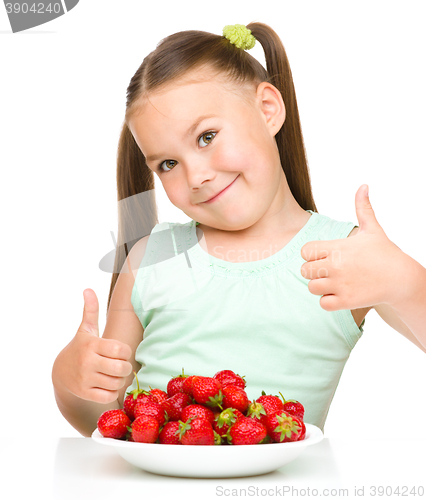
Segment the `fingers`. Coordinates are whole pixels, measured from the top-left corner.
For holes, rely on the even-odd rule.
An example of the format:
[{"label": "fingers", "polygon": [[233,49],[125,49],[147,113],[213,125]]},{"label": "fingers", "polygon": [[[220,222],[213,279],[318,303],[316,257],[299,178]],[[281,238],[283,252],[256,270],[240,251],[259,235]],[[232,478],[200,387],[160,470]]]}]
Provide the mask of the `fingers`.
[{"label": "fingers", "polygon": [[111,391],[98,388],[91,388],[87,393],[87,395],[80,396],[81,398],[86,400],[91,401],[102,404],[109,404],[117,400],[119,396],[119,391]]},{"label": "fingers", "polygon": [[101,356],[100,355],[97,361],[97,369],[99,373],[107,376],[114,377],[125,378],[131,374],[133,370],[132,364],[127,361],[123,361],[118,359],[113,359]]},{"label": "fingers", "polygon": [[327,242],[319,241],[312,241],[305,244],[301,249],[301,254],[302,258],[306,261],[313,261],[326,258],[329,254],[330,246],[331,241],[325,241]]},{"label": "fingers", "polygon": [[75,378],[70,377],[69,381],[69,388],[70,392],[83,399],[101,403],[110,403],[118,398],[120,389],[124,387],[133,368],[130,362],[103,357],[93,352],[83,363],[84,370],[80,371]]},{"label": "fingers", "polygon": [[86,331],[95,335],[99,336],[99,328],[98,324],[99,314],[99,305],[97,297],[94,291],[90,289],[83,290],[84,304],[83,317],[80,329]]},{"label": "fingers", "polygon": [[107,375],[103,373],[97,373],[92,376],[91,383],[92,387],[85,391],[86,395],[85,399],[104,404],[108,404],[117,400],[120,393],[119,391],[127,384],[126,377],[116,377]]},{"label": "fingers", "polygon": [[327,295],[324,295],[320,300],[320,305],[324,310],[329,311],[335,311],[346,307],[342,304],[341,300],[338,296],[331,294]]},{"label": "fingers", "polygon": [[126,383],[126,378],[120,377],[113,377],[106,375],[102,373],[98,373],[94,375],[92,382],[94,388],[110,391],[115,392],[113,391],[118,391],[123,388]]},{"label": "fingers", "polygon": [[117,340],[113,339],[108,339],[100,338],[97,344],[96,351],[98,355],[117,360],[121,360],[128,361],[132,355],[132,351],[129,345]]},{"label": "fingers", "polygon": [[333,294],[337,292],[333,286],[333,282],[328,278],[319,279],[311,280],[308,285],[309,292],[315,295],[320,295],[318,296],[324,295]]},{"label": "fingers", "polygon": [[330,274],[328,266],[327,268],[328,263],[329,262],[323,259],[322,260],[311,262],[307,262],[301,266],[301,273],[304,278],[312,280],[313,279],[324,278],[329,277]]}]

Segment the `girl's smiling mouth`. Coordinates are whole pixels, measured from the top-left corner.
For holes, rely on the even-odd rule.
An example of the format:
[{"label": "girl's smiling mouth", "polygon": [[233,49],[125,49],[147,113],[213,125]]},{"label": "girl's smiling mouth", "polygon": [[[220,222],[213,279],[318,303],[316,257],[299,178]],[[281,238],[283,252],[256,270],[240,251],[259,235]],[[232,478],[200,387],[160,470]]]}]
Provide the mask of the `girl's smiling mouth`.
[{"label": "girl's smiling mouth", "polygon": [[233,185],[240,174],[239,174],[230,185],[229,185],[213,197],[201,203],[211,203],[218,199],[223,194]]}]

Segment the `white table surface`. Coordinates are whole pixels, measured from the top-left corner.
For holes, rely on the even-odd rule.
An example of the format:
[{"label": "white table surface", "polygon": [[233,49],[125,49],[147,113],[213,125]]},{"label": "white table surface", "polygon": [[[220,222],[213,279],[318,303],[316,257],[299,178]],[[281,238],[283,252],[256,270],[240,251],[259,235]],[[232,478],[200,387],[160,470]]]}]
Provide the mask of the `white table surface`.
[{"label": "white table surface", "polygon": [[[128,463],[113,449],[96,443],[90,438],[32,439],[23,440],[18,437],[3,437],[1,446],[2,468],[1,482],[3,491],[9,490],[8,499],[38,498],[39,493],[44,498],[83,500],[129,498],[245,498],[249,497],[270,498],[311,498],[328,496],[336,498],[399,498],[426,499],[426,439],[375,439],[362,438],[355,434],[349,439],[326,438],[321,442],[308,448],[293,462],[269,474],[244,478],[228,479],[192,479],[161,476],[145,472]],[[372,488],[380,486],[389,488],[382,495]],[[409,494],[416,488],[417,496]]]}]

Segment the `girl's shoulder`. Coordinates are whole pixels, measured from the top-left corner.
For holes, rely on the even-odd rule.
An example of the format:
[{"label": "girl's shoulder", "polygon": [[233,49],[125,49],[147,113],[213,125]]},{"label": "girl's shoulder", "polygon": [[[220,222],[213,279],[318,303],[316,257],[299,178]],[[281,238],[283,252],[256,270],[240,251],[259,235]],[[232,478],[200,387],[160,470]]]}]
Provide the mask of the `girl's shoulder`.
[{"label": "girl's shoulder", "polygon": [[352,221],[336,219],[329,216],[308,210],[314,218],[313,223],[311,227],[313,231],[312,238],[320,240],[329,240],[345,238],[356,233],[358,226]]},{"label": "girl's shoulder", "polygon": [[149,267],[154,264],[158,264],[171,258],[179,254],[188,249],[195,244],[196,240],[195,221],[191,220],[185,223],[175,222],[161,222],[156,224],[152,229],[150,233],[136,242],[132,249],[131,264],[133,270],[142,267]]},{"label": "girl's shoulder", "polygon": [[193,228],[196,228],[197,223],[193,220],[188,221],[183,223],[179,222],[166,221],[157,223],[152,229],[150,234],[166,231],[170,233],[175,232],[179,232],[179,230],[185,230],[189,231]]}]

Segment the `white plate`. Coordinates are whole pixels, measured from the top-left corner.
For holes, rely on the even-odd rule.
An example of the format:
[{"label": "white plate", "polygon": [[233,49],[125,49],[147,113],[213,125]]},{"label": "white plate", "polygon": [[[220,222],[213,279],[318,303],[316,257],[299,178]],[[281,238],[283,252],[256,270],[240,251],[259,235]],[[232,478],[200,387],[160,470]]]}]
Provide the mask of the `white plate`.
[{"label": "white plate", "polygon": [[323,433],[319,428],[311,424],[306,424],[306,437],[303,441],[255,445],[227,445],[197,446],[138,443],[118,440],[110,438],[104,438],[96,428],[91,437],[100,444],[113,447],[128,462],[146,471],[158,474],[170,476],[201,478],[218,478],[251,476],[272,472],[297,458],[307,446],[319,443],[323,438]]}]

